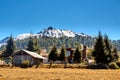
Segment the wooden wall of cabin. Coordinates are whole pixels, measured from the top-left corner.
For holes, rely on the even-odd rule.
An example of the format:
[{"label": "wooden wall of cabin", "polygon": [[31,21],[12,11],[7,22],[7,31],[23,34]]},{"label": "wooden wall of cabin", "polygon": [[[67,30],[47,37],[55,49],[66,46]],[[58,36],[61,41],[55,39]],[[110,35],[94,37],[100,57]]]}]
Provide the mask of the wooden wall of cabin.
[{"label": "wooden wall of cabin", "polygon": [[34,58],[32,56],[28,55],[15,55],[13,58],[14,65],[16,66],[20,66],[21,65],[23,61],[28,60],[31,66],[32,65],[34,64]]}]

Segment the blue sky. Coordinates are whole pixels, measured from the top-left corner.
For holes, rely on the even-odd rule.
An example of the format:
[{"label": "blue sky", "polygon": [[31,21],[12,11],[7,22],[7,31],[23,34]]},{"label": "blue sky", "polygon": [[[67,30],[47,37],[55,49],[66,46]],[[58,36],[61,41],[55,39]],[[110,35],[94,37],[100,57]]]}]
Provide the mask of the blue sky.
[{"label": "blue sky", "polygon": [[98,33],[98,31],[100,31],[104,34],[108,34],[110,39],[120,39],[120,0],[0,0],[0,39],[2,39],[11,34],[14,36],[16,36],[19,34],[23,33],[27,33],[31,32],[36,33],[40,31],[49,26],[53,26],[53,27],[61,29],[66,29],[64,30],[70,29],[75,32],[80,33],[85,33],[91,35],[97,35]]}]

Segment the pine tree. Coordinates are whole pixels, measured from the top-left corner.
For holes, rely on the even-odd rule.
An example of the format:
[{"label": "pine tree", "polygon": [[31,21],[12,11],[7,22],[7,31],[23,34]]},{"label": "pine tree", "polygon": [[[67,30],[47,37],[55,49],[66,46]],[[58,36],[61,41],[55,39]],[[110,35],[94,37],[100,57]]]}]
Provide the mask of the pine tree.
[{"label": "pine tree", "polygon": [[34,45],[34,50],[32,51],[36,52],[39,52],[40,47],[39,46],[37,37],[34,37],[34,43],[33,47]]},{"label": "pine tree", "polygon": [[107,61],[108,59],[108,63],[112,62],[114,59],[112,49],[112,45],[111,45],[107,35],[105,35],[104,38],[105,48],[105,52],[108,58]]},{"label": "pine tree", "polygon": [[59,57],[60,62],[61,61],[65,61],[66,55],[66,51],[64,47],[62,45],[61,51]]},{"label": "pine tree", "polygon": [[81,61],[81,52],[80,52],[78,47],[77,47],[74,54],[74,60],[72,60],[76,63],[80,63]]},{"label": "pine tree", "polygon": [[3,53],[3,57],[8,57],[12,56],[13,52],[14,54],[15,48],[14,40],[12,36],[12,34],[7,42],[6,48],[4,52]]},{"label": "pine tree", "polygon": [[27,50],[35,52],[38,52],[39,48],[38,42],[36,37],[33,38],[31,35],[29,38],[28,46]]},{"label": "pine tree", "polygon": [[117,51],[117,49],[112,46],[109,40],[107,35],[104,36],[105,47],[105,51],[109,58],[108,59],[108,63],[112,62],[113,61],[117,61],[119,57]]},{"label": "pine tree", "polygon": [[96,63],[107,64],[108,64],[113,61],[117,60],[118,58],[117,50],[115,48],[114,50],[109,40],[107,35],[104,36],[104,40],[102,35],[99,31],[99,33],[96,43],[94,47],[94,49],[92,53],[95,58]]},{"label": "pine tree", "polygon": [[57,49],[54,45],[51,51],[50,50],[49,57],[48,57],[50,62],[50,60],[55,61],[57,60],[57,56],[58,52],[57,54]]},{"label": "pine tree", "polygon": [[94,49],[92,53],[95,58],[96,63],[106,64],[108,62],[107,59],[107,54],[105,52],[105,44],[101,33],[100,31],[96,42],[96,43],[94,47]]},{"label": "pine tree", "polygon": [[29,38],[28,46],[27,50],[32,51],[34,50],[34,45],[33,47],[34,43],[33,38],[31,35]]}]

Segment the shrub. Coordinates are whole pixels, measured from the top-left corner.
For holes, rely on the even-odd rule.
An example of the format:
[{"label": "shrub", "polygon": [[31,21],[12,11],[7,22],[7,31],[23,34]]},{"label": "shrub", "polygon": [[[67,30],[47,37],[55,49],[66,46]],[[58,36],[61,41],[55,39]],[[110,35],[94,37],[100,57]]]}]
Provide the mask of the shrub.
[{"label": "shrub", "polygon": [[97,65],[95,64],[90,64],[89,66],[88,64],[88,69],[97,69]]},{"label": "shrub", "polygon": [[119,67],[115,62],[111,62],[109,65],[109,68],[112,69],[119,69]]},{"label": "shrub", "polygon": [[97,67],[98,65],[98,69],[108,69],[108,66],[105,64],[98,64]]},{"label": "shrub", "polygon": [[26,68],[30,66],[30,62],[28,60],[24,60],[23,62],[22,60],[22,66],[20,67],[25,68]]},{"label": "shrub", "polygon": [[95,63],[91,64],[87,67],[90,69],[108,69],[108,66],[104,64],[93,64]]}]

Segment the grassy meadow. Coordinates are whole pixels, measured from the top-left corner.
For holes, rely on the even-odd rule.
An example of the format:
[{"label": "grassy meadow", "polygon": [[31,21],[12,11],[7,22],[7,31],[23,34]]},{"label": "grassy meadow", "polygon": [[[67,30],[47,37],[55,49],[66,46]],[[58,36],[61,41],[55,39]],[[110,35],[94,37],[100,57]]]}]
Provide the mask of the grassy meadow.
[{"label": "grassy meadow", "polygon": [[67,69],[61,68],[50,68],[52,69],[44,68],[28,68],[24,69],[20,68],[0,68],[0,80],[120,80],[120,71],[119,69],[115,70],[110,69],[106,70],[101,70],[93,69],[95,70],[89,69],[77,69],[65,68]]}]

